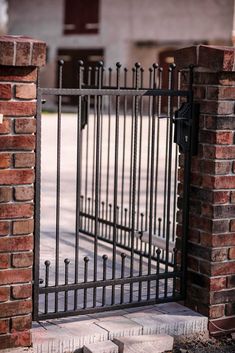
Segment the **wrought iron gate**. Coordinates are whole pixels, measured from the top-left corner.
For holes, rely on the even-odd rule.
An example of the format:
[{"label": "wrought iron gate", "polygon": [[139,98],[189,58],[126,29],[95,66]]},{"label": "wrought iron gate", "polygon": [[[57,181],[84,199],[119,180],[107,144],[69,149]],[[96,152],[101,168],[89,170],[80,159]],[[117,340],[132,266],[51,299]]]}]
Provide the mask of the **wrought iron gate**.
[{"label": "wrought iron gate", "polygon": [[[155,64],[145,73],[138,63],[129,71],[118,63],[115,69],[105,70],[102,63],[98,63],[96,69],[86,68],[78,61],[78,87],[73,89],[63,88],[63,61],[58,66],[58,89],[38,88],[37,133],[36,229],[34,293],[34,319],[43,319],[95,312],[183,299],[185,287],[186,240],[188,224],[188,182],[190,164],[193,117],[192,68],[188,90],[180,90],[180,74],[172,64],[166,74]],[[42,115],[43,99],[49,95],[57,100],[58,108],[55,123],[52,116]],[[182,226],[183,232],[181,240],[176,248],[177,192],[183,205]],[[63,101],[69,96],[77,96],[77,113],[66,114],[63,110]],[[181,150],[184,190],[178,190],[179,145]],[[54,168],[49,158],[50,137],[56,131],[54,158]],[[48,120],[48,140],[41,142],[41,124]],[[41,167],[41,143],[44,144],[44,168]],[[66,146],[64,142],[68,125],[72,123]],[[162,87],[163,75],[168,76],[168,87]],[[43,173],[48,167],[51,174],[44,177]],[[47,222],[51,216],[54,220],[54,227]]]}]

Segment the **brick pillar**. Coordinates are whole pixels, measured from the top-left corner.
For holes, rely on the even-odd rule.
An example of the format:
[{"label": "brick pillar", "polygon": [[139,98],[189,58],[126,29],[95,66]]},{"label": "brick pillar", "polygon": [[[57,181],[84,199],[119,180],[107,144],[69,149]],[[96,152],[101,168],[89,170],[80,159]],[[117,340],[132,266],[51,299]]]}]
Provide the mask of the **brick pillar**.
[{"label": "brick pillar", "polygon": [[[190,187],[190,227],[188,237],[188,253],[187,257],[188,271],[186,304],[195,310],[209,317],[209,329],[211,334],[219,334],[235,331],[235,143],[235,102],[235,49],[231,48],[200,46],[196,46],[175,51],[175,62],[179,69],[185,69],[190,64],[195,65],[194,82],[194,88],[195,100],[200,103],[199,139],[198,154],[192,161]],[[186,69],[183,73],[183,80],[186,84],[188,74]]]},{"label": "brick pillar", "polygon": [[0,117],[4,117],[0,125],[0,349],[12,347],[31,345],[31,337],[30,333],[32,312],[32,281],[34,217],[35,145],[36,121],[35,117],[36,111],[36,92],[38,68],[45,64],[45,54],[46,48],[45,43],[25,37],[5,36],[0,38]]}]

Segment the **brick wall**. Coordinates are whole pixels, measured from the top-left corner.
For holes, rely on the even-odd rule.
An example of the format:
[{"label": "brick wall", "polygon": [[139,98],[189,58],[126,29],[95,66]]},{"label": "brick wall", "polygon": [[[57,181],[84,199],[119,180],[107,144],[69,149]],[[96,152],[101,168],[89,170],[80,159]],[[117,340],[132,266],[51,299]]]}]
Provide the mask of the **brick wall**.
[{"label": "brick wall", "polygon": [[[212,334],[220,334],[235,331],[235,143],[235,61],[235,48],[217,48],[202,46],[181,49],[175,53],[175,60],[178,67],[184,69],[190,64],[196,65],[194,76],[194,92],[195,98],[200,104],[199,139],[198,155],[192,159],[190,186],[190,227],[188,237],[188,254],[187,261],[188,267],[187,290],[187,297],[186,304],[195,310],[209,317],[209,329]],[[187,84],[188,72],[183,70],[183,83]]]},{"label": "brick wall", "polygon": [[38,68],[45,63],[45,43],[22,37],[6,37],[0,37],[0,114],[3,114],[3,121],[0,125],[0,349],[19,346],[29,346],[31,342],[30,332],[32,312],[32,281],[34,216],[35,146],[36,121],[35,117],[36,111],[36,92]]}]

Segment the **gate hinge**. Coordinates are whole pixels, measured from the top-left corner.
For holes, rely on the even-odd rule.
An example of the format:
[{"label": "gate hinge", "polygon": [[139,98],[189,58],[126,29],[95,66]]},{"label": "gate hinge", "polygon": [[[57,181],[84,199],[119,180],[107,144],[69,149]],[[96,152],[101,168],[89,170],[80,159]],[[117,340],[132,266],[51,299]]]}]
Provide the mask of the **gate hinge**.
[{"label": "gate hinge", "polygon": [[175,116],[174,121],[175,125],[174,142],[180,146],[180,152],[184,153],[189,151],[191,145],[191,151],[192,155],[197,155],[198,140],[199,118],[199,107],[200,107],[199,103],[186,103],[185,101],[177,111],[175,111]]}]

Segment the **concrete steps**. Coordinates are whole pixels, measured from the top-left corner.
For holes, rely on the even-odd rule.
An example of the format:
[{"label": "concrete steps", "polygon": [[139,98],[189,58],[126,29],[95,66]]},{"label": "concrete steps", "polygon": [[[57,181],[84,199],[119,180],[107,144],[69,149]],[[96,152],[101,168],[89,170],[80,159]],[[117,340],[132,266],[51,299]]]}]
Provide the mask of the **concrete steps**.
[{"label": "concrete steps", "polygon": [[83,347],[83,353],[147,353],[145,352],[152,353],[159,353],[168,352],[172,351],[173,347],[173,337],[164,334],[162,335],[149,335],[135,336],[114,338],[113,341],[107,341],[94,344],[88,344]]}]

